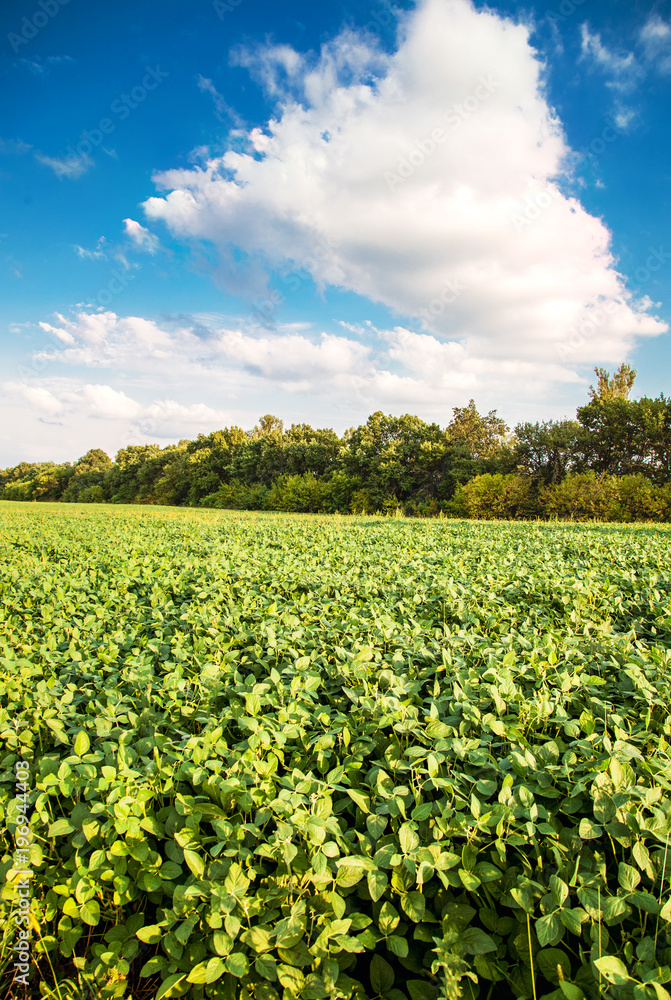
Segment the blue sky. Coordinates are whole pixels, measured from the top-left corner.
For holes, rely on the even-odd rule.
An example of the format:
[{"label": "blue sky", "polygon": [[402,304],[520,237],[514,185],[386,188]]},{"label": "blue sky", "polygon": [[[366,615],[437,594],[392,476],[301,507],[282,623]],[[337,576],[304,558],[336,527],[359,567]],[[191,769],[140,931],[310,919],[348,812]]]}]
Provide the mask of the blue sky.
[{"label": "blue sky", "polygon": [[671,363],[668,328],[671,312],[670,162],[671,4],[651,2],[472,3],[466,0],[270,4],[259,0],[166,0],[93,5],[80,0],[9,0],[0,10],[0,72],[5,96],[0,114],[0,412],[0,466],[27,460],[73,460],[91,447],[117,448],[150,440],[166,444],[232,423],[251,428],[263,412],[344,431],[378,409],[449,423],[452,408],[474,398],[480,409],[496,408],[507,421],[569,417],[586,397],[595,364],[613,368],[626,359],[638,369],[637,394],[667,393]]}]

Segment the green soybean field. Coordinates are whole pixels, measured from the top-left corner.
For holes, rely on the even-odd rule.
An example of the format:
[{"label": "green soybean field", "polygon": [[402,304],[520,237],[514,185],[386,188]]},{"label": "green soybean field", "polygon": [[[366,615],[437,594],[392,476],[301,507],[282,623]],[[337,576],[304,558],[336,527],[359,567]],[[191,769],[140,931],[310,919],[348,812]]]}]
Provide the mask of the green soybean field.
[{"label": "green soybean field", "polygon": [[0,994],[5,997],[266,1000],[540,1000],[671,999],[671,533],[663,526],[486,522],[302,515],[117,506],[2,503],[0,507],[0,922]]}]

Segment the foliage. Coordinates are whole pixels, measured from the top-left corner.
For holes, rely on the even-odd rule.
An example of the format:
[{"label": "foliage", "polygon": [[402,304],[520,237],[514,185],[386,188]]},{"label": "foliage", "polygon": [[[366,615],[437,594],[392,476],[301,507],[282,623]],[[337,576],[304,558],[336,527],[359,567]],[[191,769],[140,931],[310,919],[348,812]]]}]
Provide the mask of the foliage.
[{"label": "foliage", "polygon": [[[91,450],[74,464],[26,463],[0,471],[0,498],[10,500],[126,503],[324,513],[401,513],[414,516],[544,517],[544,488],[564,486],[553,508],[555,516],[577,485],[566,478],[591,472],[598,476],[643,477],[658,488],[671,482],[671,402],[664,397],[628,399],[636,373],[625,364],[613,375],[597,367],[598,384],[588,404],[577,409],[577,420],[519,423],[513,435],[495,410],[480,415],[472,399],[466,407],[454,407],[452,419],[445,428],[412,415],[393,416],[377,411],[363,424],[339,436],[331,429],[316,429],[302,422],[285,428],[282,419],[267,413],[250,432],[233,426],[162,448],[155,444],[122,448],[113,462],[99,449]],[[658,494],[639,487],[629,490],[630,500],[640,493],[643,505],[637,512],[624,504],[622,519],[649,519],[649,510],[660,506]],[[587,506],[604,518],[616,518],[622,504],[598,500],[593,488],[585,489]]]},{"label": "foliage", "polygon": [[500,998],[668,1000],[671,958],[671,795],[671,586],[667,529],[541,524],[487,524],[136,508],[2,504],[0,544],[0,787],[2,971],[9,985],[16,931],[13,853],[18,842],[15,763],[28,761],[34,973],[31,995],[256,1000],[442,1000]]},{"label": "foliage", "polygon": [[451,509],[454,514],[476,519],[526,519],[537,515],[538,505],[532,482],[527,478],[511,474],[505,475],[499,474],[493,475],[487,474],[475,477],[463,486],[458,487]]},{"label": "foliage", "polygon": [[671,521],[671,492],[668,486],[658,487],[641,475],[620,476],[598,476],[592,471],[583,474],[570,475],[564,480],[546,491],[543,498],[543,510],[547,516],[577,520],[593,520],[626,522],[651,520],[660,521]]},{"label": "foliage", "polygon": [[598,380],[596,390],[592,385],[589,390],[591,401],[598,400],[605,402],[618,399],[627,400],[635,382],[637,371],[624,362],[611,377],[606,369],[598,367],[594,369]]},{"label": "foliage", "polygon": [[566,420],[558,422],[551,421],[533,424],[529,422],[517,425],[515,429],[516,444],[514,458],[517,469],[535,482],[545,485],[553,485],[562,481],[569,472],[580,471],[582,444],[580,434],[581,428],[579,422]]}]

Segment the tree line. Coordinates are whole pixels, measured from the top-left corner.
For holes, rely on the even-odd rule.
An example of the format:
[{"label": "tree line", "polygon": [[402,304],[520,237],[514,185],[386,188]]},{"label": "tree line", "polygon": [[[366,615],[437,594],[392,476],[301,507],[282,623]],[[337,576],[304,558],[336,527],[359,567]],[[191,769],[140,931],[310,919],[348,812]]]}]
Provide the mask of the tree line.
[{"label": "tree line", "polygon": [[100,449],[93,449],[73,464],[23,463],[0,471],[0,499],[12,500],[146,504],[324,513],[373,513],[484,518],[562,518],[612,520],[671,520],[671,401],[664,397],[629,399],[637,372],[623,364],[613,375],[598,367],[588,403],[578,408],[575,420],[519,423],[512,431],[494,410],[481,415],[472,399],[467,407],[456,407],[446,428],[411,415],[397,417],[375,412],[361,425],[340,435],[331,429],[315,429],[303,422],[286,428],[278,417],[266,414],[251,431],[234,426],[164,447],[154,444],[121,448],[113,461]]}]

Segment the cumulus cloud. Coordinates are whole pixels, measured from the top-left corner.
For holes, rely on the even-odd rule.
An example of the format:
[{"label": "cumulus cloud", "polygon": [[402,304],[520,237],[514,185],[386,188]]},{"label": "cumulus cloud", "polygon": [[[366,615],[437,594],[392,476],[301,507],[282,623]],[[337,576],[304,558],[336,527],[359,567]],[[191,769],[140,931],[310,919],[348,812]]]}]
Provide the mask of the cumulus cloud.
[{"label": "cumulus cloud", "polygon": [[55,343],[53,352],[38,352],[38,359],[57,361],[62,364],[92,368],[114,368],[118,370],[135,371],[151,370],[157,372],[170,369],[178,358],[189,360],[192,365],[197,363],[200,352],[200,341],[190,328],[179,328],[169,331],[161,328],[156,322],[139,317],[121,317],[110,311],[93,313],[81,311],[68,318],[56,313],[57,325],[42,322],[39,327],[64,346]]},{"label": "cumulus cloud", "polygon": [[[233,422],[231,412],[201,403],[187,404],[160,395],[143,402],[108,384],[90,383],[78,378],[64,378],[52,375],[29,382],[10,381],[0,385],[0,444],[5,462],[10,465],[22,460],[41,461],[60,456],[60,460],[72,460],[93,447],[101,447],[110,454],[127,445],[154,441],[161,444],[187,436],[192,437]],[[16,426],[20,419],[22,430],[21,440],[17,442],[8,429]]]},{"label": "cumulus cloud", "polygon": [[217,343],[217,348],[222,357],[241,364],[252,373],[257,373],[265,378],[276,380],[286,386],[307,386],[316,389],[316,383],[325,380],[335,380],[345,374],[359,372],[368,365],[371,351],[366,345],[340,337],[323,333],[316,343],[305,336],[294,334],[269,337],[246,335],[238,330],[221,331]]},{"label": "cumulus cloud", "polygon": [[[612,255],[609,229],[568,193],[570,155],[561,126],[545,99],[542,66],[529,41],[529,29],[486,9],[477,11],[469,0],[426,0],[400,23],[397,51],[388,55],[349,30],[325,46],[314,60],[283,45],[236,52],[278,105],[268,125],[248,132],[248,151],[231,150],[197,168],[167,171],[154,178],[162,193],[144,204],[148,219],[164,221],[177,237],[218,247],[222,268],[236,281],[232,243],[252,271],[262,260],[269,271],[301,264],[318,284],[353,291],[410,319],[439,346],[448,342],[450,363],[465,377],[471,371],[486,385],[504,362],[519,372],[543,373],[544,384],[573,378],[574,365],[622,359],[640,337],[657,335],[667,329],[628,292]],[[634,69],[626,56],[616,65],[596,35],[586,35],[589,52],[621,75]],[[564,346],[576,330],[592,328],[567,359]],[[422,339],[422,350],[438,350]]]},{"label": "cumulus cloud", "polygon": [[291,327],[269,336],[248,325],[225,325],[215,317],[196,317],[162,324],[136,316],[121,317],[110,311],[94,313],[81,311],[70,317],[56,314],[57,324],[42,322],[38,325],[52,340],[52,349],[38,351],[36,357],[40,363],[55,362],[62,365],[112,369],[136,374],[145,373],[163,381],[166,375],[173,376],[177,370],[180,378],[207,379],[212,383],[242,371],[263,381],[287,387],[301,386],[316,390],[319,384],[347,374],[358,374],[371,363],[372,349],[356,340],[325,333],[315,336]]},{"label": "cumulus cloud", "polygon": [[9,381],[3,385],[4,393],[14,397],[25,403],[28,411],[35,413],[40,417],[54,417],[60,415],[64,408],[60,399],[44,386],[13,382]]},{"label": "cumulus cloud", "polygon": [[112,419],[130,419],[138,416],[141,409],[140,404],[126,395],[123,391],[116,390],[108,385],[95,384],[82,386],[81,394],[88,406],[88,415],[95,418]]}]

